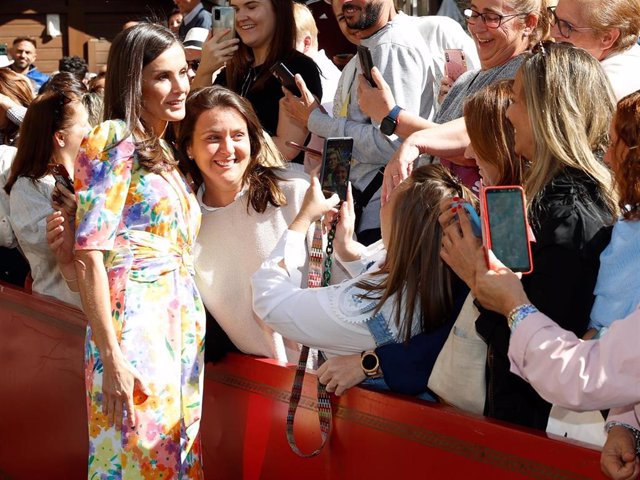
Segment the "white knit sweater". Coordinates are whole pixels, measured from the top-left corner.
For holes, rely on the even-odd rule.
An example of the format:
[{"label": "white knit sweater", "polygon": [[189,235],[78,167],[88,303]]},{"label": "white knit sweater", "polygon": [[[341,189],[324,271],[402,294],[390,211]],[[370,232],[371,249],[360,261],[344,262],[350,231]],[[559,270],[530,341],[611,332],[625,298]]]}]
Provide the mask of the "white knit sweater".
[{"label": "white knit sweater", "polygon": [[[298,345],[294,342],[288,341],[270,329],[254,314],[252,306],[251,276],[269,256],[278,241],[298,213],[309,183],[305,174],[288,170],[278,173],[284,180],[280,184],[287,201],[286,205],[278,208],[269,205],[264,213],[258,213],[250,207],[247,212],[248,195],[246,189],[238,195],[233,203],[225,207],[213,209],[202,204],[204,185],[197,194],[203,211],[202,223],[194,252],[195,257],[196,281],[206,308],[215,318],[236,346],[245,353],[275,358],[282,361],[298,362]],[[300,283],[306,282],[306,275],[300,275]],[[310,246],[311,232],[308,237]]]}]

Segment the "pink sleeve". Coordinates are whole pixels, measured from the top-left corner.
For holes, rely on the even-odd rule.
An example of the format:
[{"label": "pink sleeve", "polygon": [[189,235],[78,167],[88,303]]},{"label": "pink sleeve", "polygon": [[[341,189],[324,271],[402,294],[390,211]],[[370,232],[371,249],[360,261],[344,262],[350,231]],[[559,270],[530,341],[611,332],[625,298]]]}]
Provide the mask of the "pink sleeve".
[{"label": "pink sleeve", "polygon": [[542,397],[548,401],[573,410],[592,410],[626,406],[640,403],[640,350],[638,346],[640,339],[640,310],[636,310],[625,319],[614,322],[605,335],[600,340],[582,341],[570,332],[563,329],[541,313],[535,313],[524,319],[512,333],[509,351],[512,372],[520,376],[530,383]]},{"label": "pink sleeve", "polygon": [[611,409],[609,414],[607,418],[607,422],[611,421],[620,422],[631,426],[639,430],[640,430],[640,403],[634,406],[630,406],[619,408]]}]

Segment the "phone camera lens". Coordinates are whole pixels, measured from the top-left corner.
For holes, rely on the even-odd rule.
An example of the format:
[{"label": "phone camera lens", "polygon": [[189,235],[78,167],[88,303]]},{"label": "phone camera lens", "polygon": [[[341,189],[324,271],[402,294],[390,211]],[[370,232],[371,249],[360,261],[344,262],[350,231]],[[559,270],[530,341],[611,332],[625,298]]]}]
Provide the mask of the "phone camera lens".
[{"label": "phone camera lens", "polygon": [[215,20],[220,20],[220,12],[219,10],[215,10],[214,16]]}]

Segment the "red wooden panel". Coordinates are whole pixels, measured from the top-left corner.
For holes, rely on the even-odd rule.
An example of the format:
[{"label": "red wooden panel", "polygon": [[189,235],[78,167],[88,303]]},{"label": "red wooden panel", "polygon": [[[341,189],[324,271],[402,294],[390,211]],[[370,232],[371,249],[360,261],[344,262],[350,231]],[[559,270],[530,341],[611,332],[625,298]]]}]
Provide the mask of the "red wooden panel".
[{"label": "red wooden panel", "polygon": [[[202,431],[207,479],[310,479],[348,480],[359,478],[384,479],[422,478],[445,479],[511,479],[522,478],[570,480],[603,478],[599,472],[599,452],[577,444],[548,438],[543,434],[461,413],[444,406],[429,404],[407,397],[354,388],[341,398],[333,398],[334,423],[330,440],[320,455],[311,459],[302,459],[293,454],[286,442],[284,426],[293,369],[271,361],[243,355],[230,355],[221,362],[206,365]],[[0,468],[0,477],[18,480],[60,478],[70,480],[86,478],[87,439],[82,360],[85,321],[81,312],[47,298],[0,285]],[[314,411],[314,375],[308,375],[296,425],[296,432],[302,449],[309,450],[319,443],[319,422]]]}]

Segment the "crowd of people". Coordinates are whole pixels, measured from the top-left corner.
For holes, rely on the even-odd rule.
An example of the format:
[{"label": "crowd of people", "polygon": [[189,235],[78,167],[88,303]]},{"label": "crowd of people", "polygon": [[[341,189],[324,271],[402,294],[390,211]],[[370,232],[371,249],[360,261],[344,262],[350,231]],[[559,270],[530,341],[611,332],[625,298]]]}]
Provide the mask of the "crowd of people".
[{"label": "crowd of people", "polygon": [[[64,57],[51,77],[36,69],[37,41],[19,36],[0,62],[0,279],[81,308],[88,318],[85,358],[90,453],[89,476],[164,478],[204,478],[199,431],[205,363],[232,351],[296,363],[302,343],[318,350],[324,359],[316,374],[328,391],[339,395],[360,384],[451,404],[485,416],[544,431],[555,405],[578,411],[605,410],[607,437],[601,457],[602,470],[611,479],[632,479],[640,476],[640,356],[640,285],[635,274],[640,214],[640,0],[475,0],[463,11],[468,32],[448,17],[411,17],[397,10],[392,0],[335,0],[328,2],[345,41],[369,49],[374,67],[367,73],[357,56],[328,56],[312,10],[291,0],[232,0],[236,33],[230,39],[198,0],[175,0],[177,8],[164,23],[129,21],[112,42],[105,70],[91,74],[82,58]],[[486,248],[471,223],[484,187],[523,186],[533,272],[516,275]],[[321,146],[330,136],[354,139],[348,189],[328,197],[317,178],[322,159],[294,145]],[[473,408],[458,400],[465,392],[442,390],[435,377],[476,375],[480,391]],[[327,263],[323,288],[306,288],[321,254],[318,238],[337,261]],[[456,79],[450,78],[445,50],[460,49],[469,69]],[[281,63],[292,72],[298,93],[282,86],[271,70]],[[456,343],[465,349],[445,371],[439,355]]]}]

